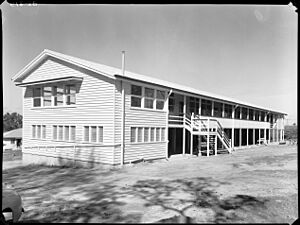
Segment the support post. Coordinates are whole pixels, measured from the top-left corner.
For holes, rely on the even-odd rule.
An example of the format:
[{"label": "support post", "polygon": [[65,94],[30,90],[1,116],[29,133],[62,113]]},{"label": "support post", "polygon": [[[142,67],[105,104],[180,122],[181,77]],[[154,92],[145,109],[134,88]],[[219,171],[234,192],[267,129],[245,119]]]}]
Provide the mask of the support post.
[{"label": "support post", "polygon": [[214,145],[215,143],[214,149],[215,147],[215,155],[217,155],[217,133],[215,136],[215,142]]},{"label": "support post", "polygon": [[[261,131],[260,133],[261,129],[259,127],[258,131],[259,135],[258,136],[258,141],[261,137]],[[260,146],[260,141],[258,143]]]},{"label": "support post", "polygon": [[255,142],[255,128],[253,128],[253,145],[257,144]]},{"label": "support post", "polygon": [[232,135],[231,134],[232,146],[232,150],[234,147],[234,130],[235,120],[234,116],[235,112],[235,107],[236,106],[232,105],[232,127],[231,131]]},{"label": "support post", "polygon": [[[193,152],[193,127],[192,125],[191,130],[190,135],[191,133],[190,140],[190,153],[192,156]],[[194,118],[194,113],[192,113],[191,118],[191,124],[193,124]]]},{"label": "support post", "polygon": [[210,125],[210,120],[208,117],[208,121],[207,119],[208,122],[207,127],[207,157],[209,157],[209,138],[210,134],[209,136],[210,130],[209,131],[210,127],[209,129]]},{"label": "support post", "polygon": [[268,143],[270,143],[271,129],[269,127],[268,132]]},{"label": "support post", "polygon": [[[185,136],[186,138],[186,131],[185,126],[183,126],[183,155],[187,154],[186,153],[185,144],[186,140]],[[183,98],[184,98],[183,113],[183,118],[184,122],[183,120],[184,124],[183,125],[185,125],[186,121],[185,122],[186,118],[186,97],[184,94]]]},{"label": "support post", "polygon": [[240,127],[239,132],[239,147],[243,146],[242,145],[242,130]]},{"label": "support post", "polygon": [[[164,106],[167,113],[166,114],[166,128],[165,135],[166,145],[166,149],[165,156],[167,160],[168,158],[168,150],[169,144],[168,146],[169,140],[169,121],[168,123],[169,115],[169,99],[170,95],[168,94],[166,99],[166,103],[165,106]],[[149,129],[149,133],[151,136],[151,129]],[[171,89],[169,93],[171,93],[172,90]]]},{"label": "support post", "polygon": [[248,128],[246,129],[247,131],[246,137],[247,135],[246,140],[246,146],[249,146],[249,129]]}]

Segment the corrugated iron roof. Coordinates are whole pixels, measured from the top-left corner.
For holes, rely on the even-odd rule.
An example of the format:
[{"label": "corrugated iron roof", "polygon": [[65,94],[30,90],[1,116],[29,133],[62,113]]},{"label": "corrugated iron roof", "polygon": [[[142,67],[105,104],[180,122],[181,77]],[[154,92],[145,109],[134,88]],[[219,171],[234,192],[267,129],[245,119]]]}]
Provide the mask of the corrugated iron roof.
[{"label": "corrugated iron roof", "polygon": [[25,67],[21,71],[15,75],[12,79],[16,82],[29,70],[33,68],[36,64],[46,56],[51,56],[76,65],[106,76],[113,79],[120,78],[126,78],[135,80],[154,84],[163,86],[172,89],[176,89],[185,92],[192,93],[196,95],[204,96],[210,98],[217,99],[225,101],[232,103],[251,107],[268,111],[288,115],[285,113],[281,112],[270,109],[228,97],[211,93],[193,88],[175,83],[148,76],[135,73],[125,70],[124,77],[122,74],[122,70],[118,68],[112,67],[105,65],[71,56],[56,52],[51,50],[45,49],[42,53],[33,60]]},{"label": "corrugated iron roof", "polygon": [[17,128],[19,129],[16,129],[3,133],[3,138],[18,138],[18,139],[22,138],[22,128]]}]

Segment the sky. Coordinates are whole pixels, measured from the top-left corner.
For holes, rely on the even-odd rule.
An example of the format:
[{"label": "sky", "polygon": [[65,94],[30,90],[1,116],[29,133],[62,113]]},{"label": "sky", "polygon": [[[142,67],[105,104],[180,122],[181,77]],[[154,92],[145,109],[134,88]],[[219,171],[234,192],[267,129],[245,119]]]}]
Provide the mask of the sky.
[{"label": "sky", "polygon": [[59,5],[13,6],[5,2],[1,6],[2,13],[3,51],[3,112],[17,112],[22,113],[22,88],[15,86],[11,78],[41,52],[46,49],[115,67],[121,68],[121,51],[126,51],[126,70],[154,77],[192,87],[201,90],[225,96],[275,110],[288,113],[289,124],[297,121],[297,31],[298,18],[294,9],[286,5],[183,5]]}]

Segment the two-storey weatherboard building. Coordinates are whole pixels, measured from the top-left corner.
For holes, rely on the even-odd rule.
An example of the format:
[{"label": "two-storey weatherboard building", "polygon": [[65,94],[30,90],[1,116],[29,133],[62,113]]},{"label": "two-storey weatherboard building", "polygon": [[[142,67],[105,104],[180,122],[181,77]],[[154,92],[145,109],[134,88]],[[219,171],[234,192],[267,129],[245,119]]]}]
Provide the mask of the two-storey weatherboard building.
[{"label": "two-storey weatherboard building", "polygon": [[122,69],[115,68],[96,63],[48,50],[44,50],[26,66],[12,78],[16,85],[23,88],[23,156],[28,157],[36,162],[45,162],[55,164],[65,160],[120,165],[142,159],[146,160],[167,158],[175,154],[193,154],[209,156],[224,152],[230,153],[233,149],[248,146],[281,142],[284,138],[284,119],[286,114],[226,97],[213,94],[170,82],[130,72],[124,70],[124,54]]}]

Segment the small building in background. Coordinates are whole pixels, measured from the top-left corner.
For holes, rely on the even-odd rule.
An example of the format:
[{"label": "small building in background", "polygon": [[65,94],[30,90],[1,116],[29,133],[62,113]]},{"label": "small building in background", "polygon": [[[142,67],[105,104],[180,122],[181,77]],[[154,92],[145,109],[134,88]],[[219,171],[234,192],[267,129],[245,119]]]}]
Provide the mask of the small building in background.
[{"label": "small building in background", "polygon": [[3,150],[9,150],[7,149],[16,150],[21,150],[22,142],[22,128],[17,128],[19,129],[16,129],[3,133]]}]

